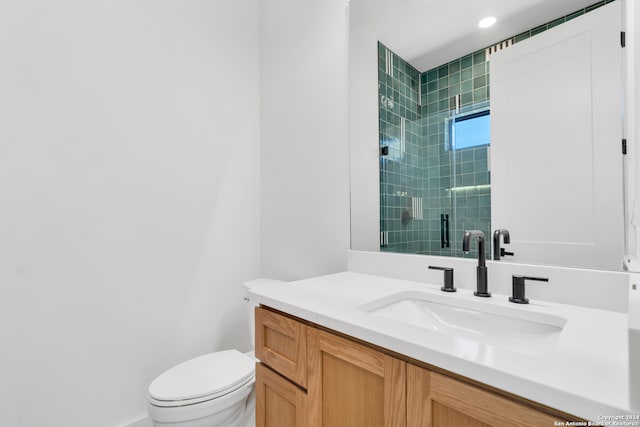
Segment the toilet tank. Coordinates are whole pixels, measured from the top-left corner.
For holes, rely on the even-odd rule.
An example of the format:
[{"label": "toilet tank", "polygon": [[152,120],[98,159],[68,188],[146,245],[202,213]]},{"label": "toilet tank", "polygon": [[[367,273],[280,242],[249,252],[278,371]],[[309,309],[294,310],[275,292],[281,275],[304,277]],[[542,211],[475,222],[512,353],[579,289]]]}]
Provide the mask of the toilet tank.
[{"label": "toilet tank", "polygon": [[[246,302],[246,308],[249,324],[251,336],[251,343],[252,349],[255,344],[255,322],[254,315],[255,307],[259,305],[255,302],[249,299],[248,294],[245,298]],[[271,285],[276,284],[286,283],[283,281],[274,279],[258,278],[250,280],[244,282],[244,285],[247,292],[252,289],[259,289],[263,287],[273,286]]]}]

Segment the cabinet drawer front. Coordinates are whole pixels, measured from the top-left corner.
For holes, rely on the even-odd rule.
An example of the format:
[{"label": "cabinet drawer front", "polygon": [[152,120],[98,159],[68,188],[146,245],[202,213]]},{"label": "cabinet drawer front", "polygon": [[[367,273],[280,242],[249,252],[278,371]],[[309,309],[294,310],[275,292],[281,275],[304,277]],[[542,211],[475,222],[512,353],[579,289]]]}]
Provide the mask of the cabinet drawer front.
[{"label": "cabinet drawer front", "polygon": [[262,364],[257,362],[256,367],[256,427],[276,426],[281,427],[306,427],[307,423],[307,394],[301,389]]},{"label": "cabinet drawer front", "polygon": [[266,365],[306,389],[307,385],[307,340],[306,325],[295,320],[258,307],[255,312],[256,334],[255,352],[257,358]]}]

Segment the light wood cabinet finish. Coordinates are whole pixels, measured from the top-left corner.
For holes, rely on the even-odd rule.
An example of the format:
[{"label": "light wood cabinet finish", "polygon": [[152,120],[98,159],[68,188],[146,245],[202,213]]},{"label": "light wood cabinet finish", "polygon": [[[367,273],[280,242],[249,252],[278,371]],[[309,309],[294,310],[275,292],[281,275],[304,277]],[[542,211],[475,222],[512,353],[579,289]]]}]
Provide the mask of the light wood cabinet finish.
[{"label": "light wood cabinet finish", "polygon": [[408,403],[407,408],[409,422],[407,427],[450,427],[454,426],[479,427],[511,427],[515,425],[538,426],[553,426],[558,418],[497,394],[438,373],[432,372],[416,366],[408,365],[407,370]]},{"label": "light wood cabinet finish", "polygon": [[293,319],[257,306],[255,313],[255,320],[256,324],[255,335],[256,342],[255,351],[256,357],[263,363],[304,388],[307,388],[307,326]]},{"label": "light wood cabinet finish", "polygon": [[338,336],[309,327],[308,332],[309,358],[309,427],[352,427],[357,426],[378,427],[404,427],[406,423],[406,390],[405,375],[406,363],[381,352]]},{"label": "light wood cabinet finish", "polygon": [[432,419],[430,402],[431,372],[413,365],[408,364],[406,371],[407,381],[407,427],[432,427],[431,420]]},{"label": "light wood cabinet finish", "polygon": [[259,363],[256,366],[256,427],[307,427],[307,394],[295,385],[263,365]]},{"label": "light wood cabinet finish", "polygon": [[479,427],[554,426],[554,421],[581,420],[535,403],[434,368],[438,372],[428,369],[428,365],[386,351],[356,340],[264,308],[257,308],[256,313],[256,355],[262,362],[256,368],[257,427]]}]

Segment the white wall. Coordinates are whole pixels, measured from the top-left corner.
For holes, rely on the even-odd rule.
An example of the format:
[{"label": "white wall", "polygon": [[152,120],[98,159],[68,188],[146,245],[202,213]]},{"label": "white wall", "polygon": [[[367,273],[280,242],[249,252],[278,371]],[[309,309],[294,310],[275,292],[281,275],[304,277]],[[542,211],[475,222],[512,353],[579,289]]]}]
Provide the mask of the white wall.
[{"label": "white wall", "polygon": [[379,170],[378,97],[378,42],[381,38],[382,29],[375,25],[376,21],[371,19],[370,6],[367,1],[351,2],[350,38],[349,43],[350,54],[349,61],[350,83],[350,160],[351,182],[351,248],[364,251],[380,252],[380,189],[378,184],[380,180]]},{"label": "white wall", "polygon": [[627,200],[626,204],[627,212],[627,238],[628,254],[636,258],[639,256],[640,240],[640,140],[640,82],[637,75],[640,70],[640,9],[634,0],[625,0],[624,4],[625,16],[625,23],[627,35],[627,47],[624,52],[626,71],[626,89],[625,108],[626,112],[625,123],[625,131],[628,142],[628,153],[626,160],[626,188]]},{"label": "white wall", "polygon": [[121,426],[145,415],[146,386],[154,376],[178,361],[218,348],[249,347],[247,323],[243,314],[241,281],[259,274],[259,1],[223,0],[151,1],[5,0],[0,9],[0,305],[0,427]]},{"label": "white wall", "polygon": [[346,251],[349,247],[348,74],[347,69],[348,19],[347,0],[262,0],[261,61],[261,274],[266,277],[292,280],[346,269]]}]

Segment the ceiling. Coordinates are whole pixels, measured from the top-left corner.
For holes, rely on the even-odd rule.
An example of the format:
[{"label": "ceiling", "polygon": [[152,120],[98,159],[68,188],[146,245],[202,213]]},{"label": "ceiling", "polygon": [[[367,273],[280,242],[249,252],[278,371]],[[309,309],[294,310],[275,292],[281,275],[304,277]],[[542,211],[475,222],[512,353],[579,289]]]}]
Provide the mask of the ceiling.
[{"label": "ceiling", "polygon": [[[401,0],[350,0],[350,20],[351,24],[375,33],[381,42],[420,71],[425,71],[477,50],[484,48],[510,37],[578,10],[596,2],[595,0]],[[494,26],[487,29],[480,29],[477,25],[479,20],[490,15],[496,16],[498,21]]]}]

